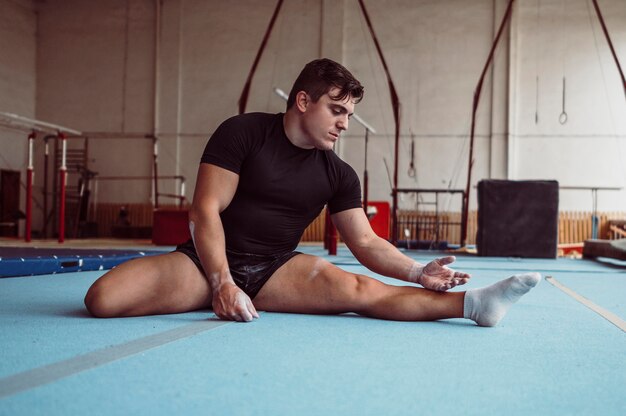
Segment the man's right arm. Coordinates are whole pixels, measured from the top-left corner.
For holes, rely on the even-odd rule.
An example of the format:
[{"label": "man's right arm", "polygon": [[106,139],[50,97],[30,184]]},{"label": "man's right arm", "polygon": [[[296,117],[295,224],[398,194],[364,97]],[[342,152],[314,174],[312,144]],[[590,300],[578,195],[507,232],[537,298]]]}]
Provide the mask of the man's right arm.
[{"label": "man's right arm", "polygon": [[242,321],[250,321],[258,315],[249,297],[239,288],[235,284],[231,276],[226,256],[224,231],[220,216],[221,212],[230,204],[237,188],[239,176],[235,173],[211,164],[201,163],[199,168],[192,206],[189,214],[190,224],[190,229],[194,244],[213,294],[212,307],[217,316],[223,319]]}]

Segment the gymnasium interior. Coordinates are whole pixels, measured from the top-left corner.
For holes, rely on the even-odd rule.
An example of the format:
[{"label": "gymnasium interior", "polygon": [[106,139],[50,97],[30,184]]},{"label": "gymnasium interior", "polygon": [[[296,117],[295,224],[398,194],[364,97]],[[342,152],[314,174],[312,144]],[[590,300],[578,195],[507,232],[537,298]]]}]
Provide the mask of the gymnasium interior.
[{"label": "gymnasium interior", "polygon": [[[0,0],[0,385],[0,415],[170,415],[409,415],[625,415],[626,407],[626,0]],[[86,291],[102,275],[128,260],[167,253],[190,238],[189,217],[200,159],[208,140],[224,120],[246,112],[283,113],[291,86],[305,63],[324,56],[342,64],[365,86],[365,95],[333,151],[359,174],[364,208],[374,232],[420,263],[454,254],[453,268],[471,274],[470,281],[453,292],[482,287],[519,273],[540,272],[542,282],[514,305],[497,327],[484,328],[462,318],[417,323],[380,320],[354,314],[318,315],[260,312],[260,318],[248,323],[221,320],[209,309],[177,314],[105,319],[92,317],[83,304]],[[371,272],[352,255],[324,209],[304,232],[297,250],[323,258],[349,272],[368,275],[393,286],[410,284]]]}]

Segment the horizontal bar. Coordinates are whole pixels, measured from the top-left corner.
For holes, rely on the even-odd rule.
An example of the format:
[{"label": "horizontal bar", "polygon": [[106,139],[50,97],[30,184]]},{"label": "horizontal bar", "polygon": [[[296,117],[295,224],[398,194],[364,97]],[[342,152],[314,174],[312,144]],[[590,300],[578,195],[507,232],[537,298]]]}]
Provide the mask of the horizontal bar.
[{"label": "horizontal bar", "polygon": [[49,131],[56,132],[58,131],[75,135],[81,135],[81,132],[73,129],[58,125],[34,119],[32,119],[12,113],[0,112],[0,116],[10,120],[16,121],[21,123],[25,123],[32,126],[33,129],[41,131]]},{"label": "horizontal bar", "polygon": [[179,195],[166,193],[158,193],[158,196],[160,196],[172,198],[179,199],[183,200],[187,198],[183,195]]},{"label": "horizontal bar", "polygon": [[68,136],[68,138],[73,139],[81,139],[85,138],[94,139],[150,139],[150,140],[154,139],[154,135],[151,133],[131,132],[127,133],[121,132],[84,132],[80,134],[72,136]]},{"label": "horizontal bar", "polygon": [[[92,180],[151,180],[155,178],[151,176],[95,176]],[[178,175],[176,176],[157,176],[157,179],[179,179],[184,181],[186,177]]]},{"label": "horizontal bar", "polygon": [[433,189],[419,188],[398,188],[395,192],[402,193],[464,193],[464,190],[460,189],[445,189],[441,188],[437,189],[437,188]]},{"label": "horizontal bar", "polygon": [[358,114],[354,113],[353,113],[352,117],[359,123],[367,130],[374,134],[376,134],[376,130],[370,125],[361,118]]},{"label": "horizontal bar", "polygon": [[71,139],[82,139],[86,138],[98,140],[102,139],[107,140],[132,139],[146,139],[153,140],[155,136],[159,139],[168,138],[207,138],[211,136],[212,132],[201,132],[197,133],[179,132],[159,132],[155,134],[151,133],[137,132],[109,132],[105,131],[97,132],[90,132],[88,131],[79,136],[73,136],[71,135],[66,138]]},{"label": "horizontal bar", "polygon": [[559,189],[568,190],[590,190],[595,191],[600,190],[604,191],[605,190],[618,191],[623,190],[623,187],[602,187],[598,186],[594,187],[572,186],[559,186]]}]

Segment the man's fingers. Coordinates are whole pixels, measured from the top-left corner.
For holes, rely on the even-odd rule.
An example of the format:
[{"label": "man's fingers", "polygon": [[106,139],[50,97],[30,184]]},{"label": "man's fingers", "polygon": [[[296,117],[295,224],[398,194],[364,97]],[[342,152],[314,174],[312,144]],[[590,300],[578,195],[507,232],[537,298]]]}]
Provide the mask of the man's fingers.
[{"label": "man's fingers", "polygon": [[253,317],[251,313],[246,309],[240,315],[242,321],[247,322],[252,321],[253,319]]},{"label": "man's fingers", "polygon": [[259,316],[251,301],[247,301],[246,308],[243,309],[240,315],[241,317],[244,322],[249,322],[256,318],[260,317]]},{"label": "man's fingers", "polygon": [[441,266],[444,266],[453,263],[456,259],[456,257],[454,256],[445,256],[447,257],[438,258],[437,261]]},{"label": "man's fingers", "polygon": [[248,322],[253,320],[255,315],[259,316],[258,315],[250,299],[247,295],[240,291],[237,295],[237,299],[235,303],[236,307],[238,320],[241,321]]},{"label": "man's fingers", "polygon": [[452,283],[447,283],[440,285],[435,289],[438,291],[443,292],[448,290],[453,287],[454,287],[454,284]]},{"label": "man's fingers", "polygon": [[230,306],[222,305],[217,305],[214,308],[214,313],[219,319],[243,322],[248,322],[260,316],[248,296],[241,292],[236,295],[234,303]]},{"label": "man's fingers", "polygon": [[259,315],[254,305],[250,299],[248,299],[248,308],[249,312],[253,315],[254,318],[259,318]]},{"label": "man's fingers", "polygon": [[242,322],[248,322],[252,320],[253,320],[253,318],[250,312],[246,310],[238,310],[227,315],[227,316],[221,319]]},{"label": "man's fingers", "polygon": [[449,289],[458,286],[463,285],[467,283],[469,279],[467,278],[454,278],[450,280],[452,281],[444,286],[448,287],[446,288]]}]

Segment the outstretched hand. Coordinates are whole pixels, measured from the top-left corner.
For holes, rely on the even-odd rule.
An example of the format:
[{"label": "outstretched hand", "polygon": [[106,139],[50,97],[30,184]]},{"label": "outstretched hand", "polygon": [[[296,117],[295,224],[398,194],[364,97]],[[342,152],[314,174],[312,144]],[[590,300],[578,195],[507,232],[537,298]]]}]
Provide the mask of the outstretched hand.
[{"label": "outstretched hand", "polygon": [[212,306],[214,313],[221,319],[247,322],[251,321],[255,318],[260,318],[250,298],[238,287],[233,283],[224,283],[213,293]]},{"label": "outstretched hand", "polygon": [[445,266],[452,263],[457,259],[453,255],[436,259],[423,266],[419,267],[413,281],[423,286],[424,288],[436,291],[446,291],[458,285],[462,285],[468,282],[470,275],[462,272],[457,272]]}]

